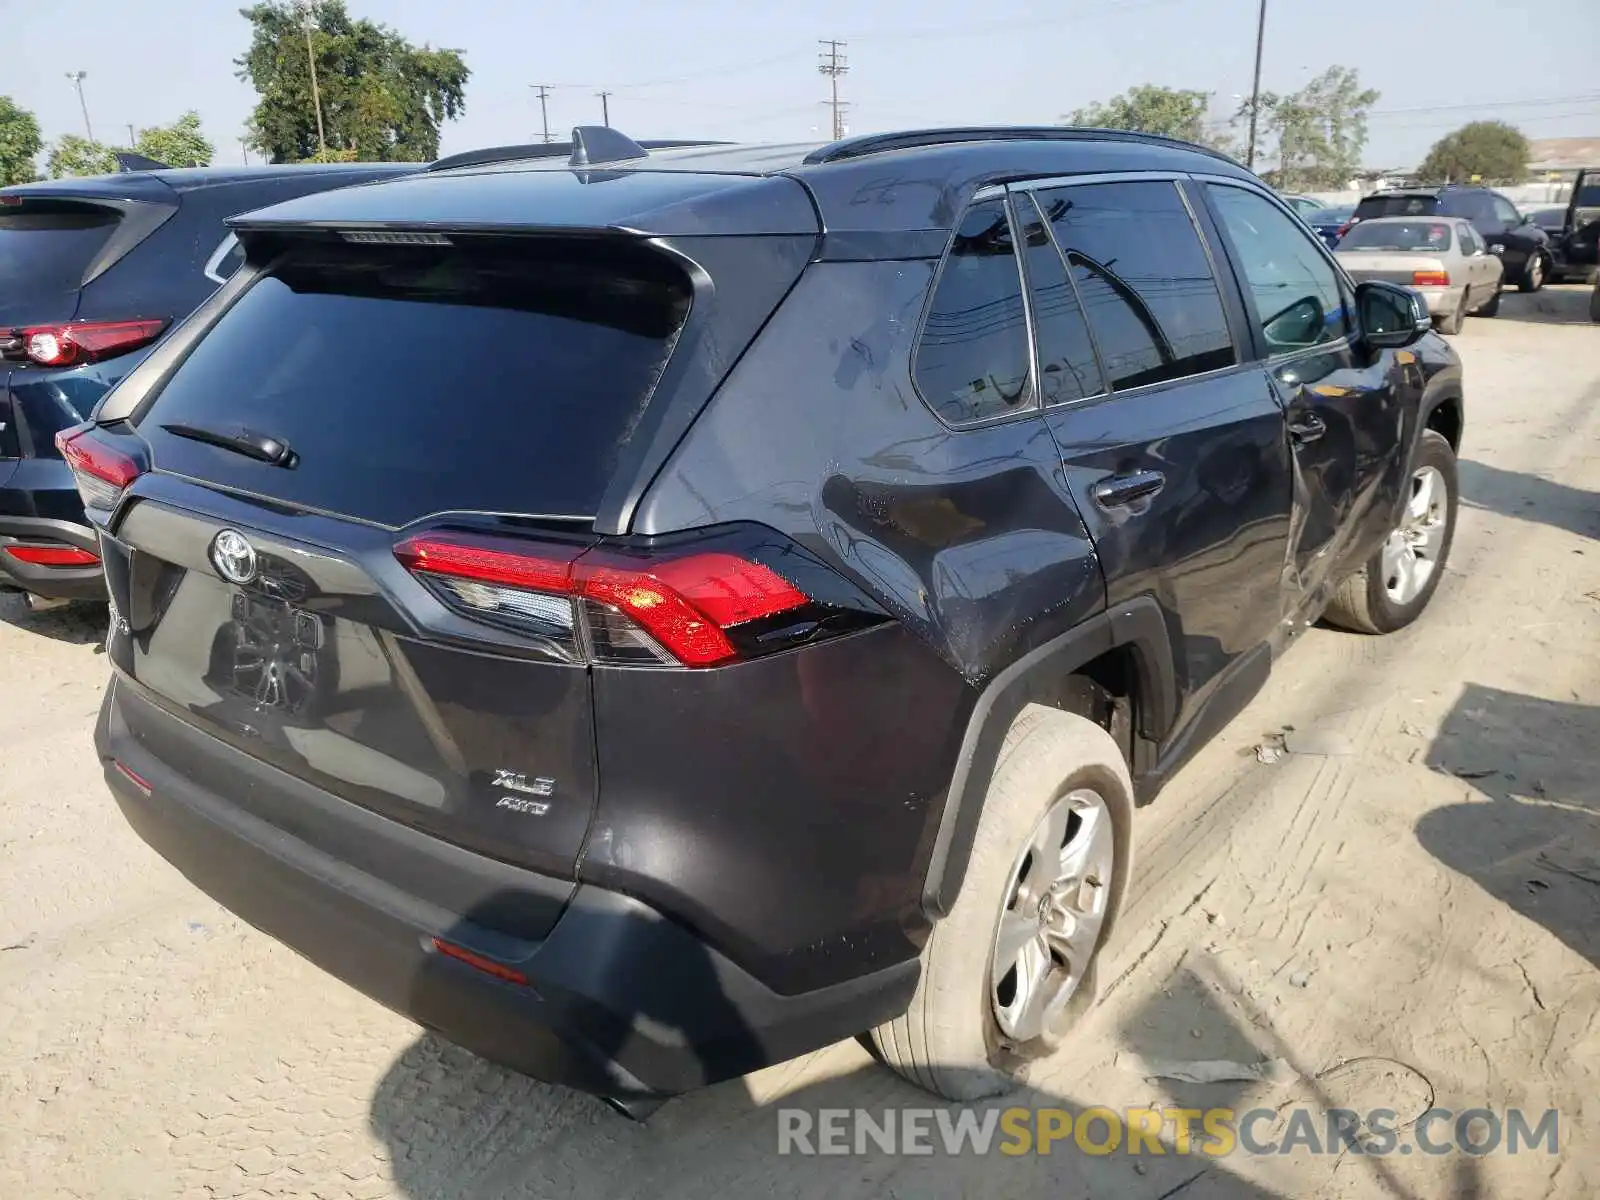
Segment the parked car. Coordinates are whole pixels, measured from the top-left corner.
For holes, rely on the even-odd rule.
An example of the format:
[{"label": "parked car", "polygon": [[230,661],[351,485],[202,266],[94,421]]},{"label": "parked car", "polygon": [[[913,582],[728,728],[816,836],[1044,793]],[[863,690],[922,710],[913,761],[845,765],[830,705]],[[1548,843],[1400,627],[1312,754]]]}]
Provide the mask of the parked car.
[{"label": "parked car", "polygon": [[1305,216],[1305,220],[1330,248],[1336,247],[1342,233],[1349,224],[1354,214],[1354,206],[1338,206],[1320,209]]},{"label": "parked car", "polygon": [[1321,210],[1324,206],[1323,202],[1309,196],[1289,194],[1281,197],[1295,213],[1303,218],[1314,212]]},{"label": "parked car", "polygon": [[1521,214],[1509,199],[1488,189],[1471,186],[1447,185],[1437,188],[1419,188],[1375,193],[1360,200],[1352,219],[1354,223],[1387,216],[1440,216],[1465,218],[1485,240],[1489,251],[1500,257],[1504,265],[1504,279],[1525,292],[1537,292],[1551,276],[1554,262],[1549,236],[1539,226]]},{"label": "parked car", "polygon": [[1230,158],[1131,132],[967,129],[859,136],[814,149],[718,146],[650,152],[610,129],[576,129],[573,141],[298,200],[234,219],[246,264],[63,442],[100,536],[112,597],[109,684],[95,737],[112,793],[138,834],[221,903],[383,1003],[492,1060],[606,1097],[637,1116],[672,1095],[869,1031],[888,1064],[936,1094],[967,1098],[1004,1090],[1018,1064],[1050,1052],[1095,998],[1095,959],[1129,886],[1134,810],[1257,691],[1277,654],[1320,615],[1374,633],[1415,621],[1443,577],[1455,519],[1462,368],[1409,288],[1350,280],[1287,206]]},{"label": "parked car", "polygon": [[312,192],[396,175],[416,165],[358,165],[136,170],[109,176],[65,179],[0,188],[0,591],[24,591],[33,603],[106,598],[95,538],[70,474],[53,441],[58,431],[83,421],[106,392],[143,360],[160,337],[236,269],[243,255],[223,219],[233,213]]},{"label": "parked car", "polygon": [[1460,219],[1424,219],[1391,217],[1366,220],[1350,229],[1336,249],[1337,259],[1353,279],[1385,281],[1408,285],[1421,293],[1440,333],[1457,334],[1467,314],[1495,316],[1499,309],[1503,269],[1502,260],[1489,253],[1470,222]]},{"label": "parked car", "polygon": [[1561,281],[1573,279],[1587,282],[1600,262],[1600,168],[1590,168],[1578,171],[1567,205],[1533,214],[1535,222],[1547,233],[1553,260],[1552,278]]}]

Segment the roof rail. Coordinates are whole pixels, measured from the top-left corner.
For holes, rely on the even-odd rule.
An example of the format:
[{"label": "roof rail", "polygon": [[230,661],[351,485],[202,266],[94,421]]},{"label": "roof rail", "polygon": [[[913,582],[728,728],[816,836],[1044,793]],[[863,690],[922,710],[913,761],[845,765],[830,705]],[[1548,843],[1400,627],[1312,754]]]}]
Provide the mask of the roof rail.
[{"label": "roof rail", "polygon": [[996,140],[1005,141],[1120,141],[1171,146],[1204,154],[1238,166],[1230,156],[1208,147],[1161,135],[1088,127],[1054,126],[997,126],[993,127],[957,127],[859,135],[831,143],[814,151],[804,159],[805,164],[814,165],[842,161],[893,151],[967,142]]},{"label": "roof rail", "polygon": [[[573,141],[506,145],[464,152],[438,159],[427,166],[424,171],[437,171],[521,160],[570,157],[575,149]],[[725,145],[729,143],[708,139],[657,139],[634,142],[643,151]],[[591,157],[591,163],[599,161]]]}]

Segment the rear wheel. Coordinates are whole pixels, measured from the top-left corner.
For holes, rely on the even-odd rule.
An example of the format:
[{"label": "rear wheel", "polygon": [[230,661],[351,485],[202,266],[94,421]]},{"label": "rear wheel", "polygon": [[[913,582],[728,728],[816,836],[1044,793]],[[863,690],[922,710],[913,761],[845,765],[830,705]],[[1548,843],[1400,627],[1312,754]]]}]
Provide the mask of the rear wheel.
[{"label": "rear wheel", "polygon": [[1454,335],[1459,333],[1465,318],[1467,302],[1466,292],[1464,290],[1459,301],[1452,312],[1446,316],[1439,317],[1436,322],[1436,327],[1439,333],[1447,335]]},{"label": "rear wheel", "polygon": [[1392,632],[1412,623],[1427,605],[1440,582],[1453,538],[1457,506],[1457,479],[1455,457],[1448,441],[1434,430],[1423,431],[1414,460],[1407,501],[1396,527],[1367,564],[1341,584],[1325,614],[1327,621],[1350,630],[1374,634]]},{"label": "rear wheel", "polygon": [[923,952],[921,981],[907,1013],[873,1030],[870,1038],[881,1060],[912,1082],[947,1099],[970,1100],[1006,1091],[1023,1065],[1053,1051],[1097,997],[1095,959],[1117,915],[1131,864],[1132,787],[1121,751],[1109,733],[1083,717],[1030,705],[1011,728],[994,771],[961,893],[950,914],[936,926]]},{"label": "rear wheel", "polygon": [[1529,256],[1522,278],[1519,283],[1519,290],[1525,293],[1533,293],[1539,291],[1544,284],[1548,269],[1542,254],[1534,253]]},{"label": "rear wheel", "polygon": [[1502,285],[1497,283],[1490,299],[1476,310],[1475,315],[1486,317],[1495,317],[1499,310],[1502,292]]}]

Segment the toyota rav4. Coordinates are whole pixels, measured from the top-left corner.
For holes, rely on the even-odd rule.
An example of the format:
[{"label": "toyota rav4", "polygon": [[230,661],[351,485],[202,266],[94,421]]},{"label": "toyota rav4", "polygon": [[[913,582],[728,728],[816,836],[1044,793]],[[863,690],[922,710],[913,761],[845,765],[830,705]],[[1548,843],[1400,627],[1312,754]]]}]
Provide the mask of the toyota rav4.
[{"label": "toyota rav4", "polygon": [[1352,281],[1280,199],[1229,158],[1152,136],[1074,129],[963,129],[857,137],[822,147],[641,147],[609,129],[584,128],[568,144],[482,153],[394,181],[300,199],[234,219],[244,265],[61,443],[98,534],[113,604],[107,654],[115,668],[95,735],[112,793],[139,835],[221,903],[379,1001],[484,1056],[643,1113],[663,1098],[863,1033],[896,1071],[946,1097],[1000,1092],[1020,1064],[1051,1051],[1095,998],[1095,965],[1131,879],[1136,809],[1253,696],[1279,654],[1319,617],[1371,634],[1405,627],[1430,602],[1451,545],[1463,410],[1460,366],[1409,289]]}]

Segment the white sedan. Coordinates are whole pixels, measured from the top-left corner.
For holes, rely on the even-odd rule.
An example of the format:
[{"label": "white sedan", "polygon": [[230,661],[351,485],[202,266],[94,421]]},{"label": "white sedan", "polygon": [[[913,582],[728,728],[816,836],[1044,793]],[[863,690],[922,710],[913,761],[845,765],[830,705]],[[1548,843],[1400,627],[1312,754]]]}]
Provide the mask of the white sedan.
[{"label": "white sedan", "polygon": [[1440,333],[1457,334],[1468,313],[1492,317],[1498,312],[1504,267],[1467,220],[1442,217],[1385,217],[1366,220],[1352,226],[1336,246],[1335,254],[1350,275],[1358,281],[1379,280],[1410,285],[1423,295]]}]

